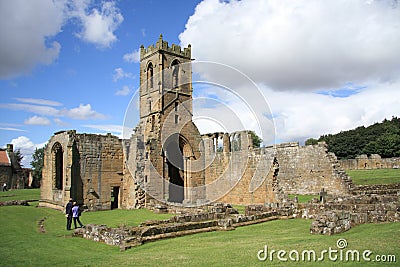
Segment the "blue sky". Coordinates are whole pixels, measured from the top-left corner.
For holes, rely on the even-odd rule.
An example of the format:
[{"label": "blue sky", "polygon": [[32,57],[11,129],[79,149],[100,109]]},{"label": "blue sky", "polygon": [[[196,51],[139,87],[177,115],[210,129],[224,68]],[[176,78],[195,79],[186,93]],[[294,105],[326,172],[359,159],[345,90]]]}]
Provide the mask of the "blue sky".
[{"label": "blue sky", "polygon": [[[214,0],[196,1],[128,1],[58,0],[16,1],[0,0],[0,33],[3,37],[0,43],[0,143],[2,147],[11,142],[26,155],[25,166],[29,166],[29,157],[35,147],[43,146],[55,131],[74,128],[79,132],[120,134],[126,109],[139,86],[137,54],[140,45],[148,46],[156,42],[161,32],[168,44],[192,45],[192,55],[194,59],[221,63],[234,67],[252,80],[268,102],[259,112],[265,114],[259,123],[260,130],[273,121],[275,129],[275,140],[263,137],[270,142],[303,141],[308,138],[370,124],[394,116],[400,116],[400,31],[400,8],[394,1],[284,1],[268,0],[218,1]],[[244,120],[252,121],[245,110],[240,109],[240,99],[232,99],[223,92],[200,87],[195,94],[220,100],[240,110]],[[201,124],[199,129],[203,132],[221,129]],[[202,77],[210,77],[219,73],[208,73],[203,69]],[[215,108],[215,114],[223,115],[225,111]],[[254,127],[252,122],[245,127]]]}]

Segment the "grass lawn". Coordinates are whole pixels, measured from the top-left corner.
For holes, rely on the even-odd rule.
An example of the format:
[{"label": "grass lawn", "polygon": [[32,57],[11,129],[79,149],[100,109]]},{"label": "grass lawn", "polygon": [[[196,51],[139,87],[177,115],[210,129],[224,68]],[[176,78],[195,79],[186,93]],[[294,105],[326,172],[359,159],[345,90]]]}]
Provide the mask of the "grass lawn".
[{"label": "grass lawn", "polygon": [[383,184],[387,184],[400,183],[400,169],[376,169],[372,170],[347,170],[346,173],[351,177],[354,184],[360,185]]},{"label": "grass lawn", "polygon": [[[320,199],[318,195],[297,195],[298,199],[298,203],[306,203],[313,199],[314,198]],[[295,196],[297,196],[293,194],[289,194],[288,196],[290,199],[294,199]]]},{"label": "grass lawn", "polygon": [[17,189],[13,189],[8,191],[2,192],[0,192],[0,202],[3,202],[13,200],[39,200],[40,198],[40,189],[21,189],[15,190]]},{"label": "grass lawn", "polygon": [[[9,206],[0,208],[0,224],[2,229],[1,233],[0,250],[2,257],[0,261],[0,266],[157,266],[284,266],[288,265],[315,266],[361,266],[385,266],[385,264],[373,262],[335,262],[327,260],[321,264],[321,262],[281,262],[275,257],[273,261],[267,260],[261,263],[257,258],[257,253],[267,245],[269,250],[279,250],[292,251],[315,250],[318,256],[323,249],[337,249],[336,242],[339,238],[345,238],[348,243],[347,249],[364,251],[369,248],[373,253],[371,258],[378,254],[393,255],[400,261],[400,223],[372,224],[361,225],[337,236],[309,235],[311,221],[300,219],[273,221],[245,227],[238,228],[233,231],[226,231],[205,233],[158,241],[120,252],[118,247],[110,246],[79,238],[71,238],[71,232],[65,230],[65,218],[62,212],[46,208],[39,208],[32,206]],[[82,223],[102,223],[113,226],[124,224],[135,225],[147,219],[162,219],[171,215],[155,214],[146,210],[112,210],[114,211],[87,212],[82,215]],[[38,233],[38,220],[46,218],[44,222],[46,233]],[[386,266],[396,266],[396,263],[386,263]]]}]

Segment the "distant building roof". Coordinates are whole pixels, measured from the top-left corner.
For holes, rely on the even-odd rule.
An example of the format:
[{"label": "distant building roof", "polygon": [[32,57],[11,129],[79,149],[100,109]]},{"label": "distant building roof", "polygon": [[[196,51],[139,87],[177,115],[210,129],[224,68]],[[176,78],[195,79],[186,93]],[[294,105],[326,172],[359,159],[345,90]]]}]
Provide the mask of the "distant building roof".
[{"label": "distant building roof", "polygon": [[0,166],[11,166],[11,162],[7,152],[6,150],[0,150]]}]

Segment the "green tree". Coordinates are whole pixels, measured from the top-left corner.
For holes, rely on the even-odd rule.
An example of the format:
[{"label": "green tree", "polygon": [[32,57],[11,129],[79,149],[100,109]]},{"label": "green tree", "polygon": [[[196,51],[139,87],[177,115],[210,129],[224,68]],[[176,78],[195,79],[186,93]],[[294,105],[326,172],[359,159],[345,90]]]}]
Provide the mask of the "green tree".
[{"label": "green tree", "polygon": [[35,151],[32,156],[32,159],[31,163],[32,169],[33,183],[32,183],[35,187],[40,185],[40,182],[42,178],[42,171],[44,163],[44,148],[36,148]]},{"label": "green tree", "polygon": [[325,141],[328,146],[329,151],[334,153],[339,159],[354,158],[361,154],[378,154],[384,157],[398,157],[400,154],[400,118],[392,117],[391,121],[386,119],[380,123],[376,123],[367,127],[361,126],[349,131],[343,131],[337,134],[331,135],[333,134],[324,135],[319,138],[319,141]]},{"label": "green tree", "polygon": [[261,143],[262,143],[262,139],[253,131],[249,131],[250,134],[252,139],[252,143],[254,148],[259,148]]},{"label": "green tree", "polygon": [[18,150],[14,151],[14,155],[16,160],[21,167],[22,165],[22,160],[24,157],[21,152],[20,149],[16,149]]},{"label": "green tree", "polygon": [[310,138],[305,141],[305,145],[314,145],[318,144],[318,140],[313,138]]}]

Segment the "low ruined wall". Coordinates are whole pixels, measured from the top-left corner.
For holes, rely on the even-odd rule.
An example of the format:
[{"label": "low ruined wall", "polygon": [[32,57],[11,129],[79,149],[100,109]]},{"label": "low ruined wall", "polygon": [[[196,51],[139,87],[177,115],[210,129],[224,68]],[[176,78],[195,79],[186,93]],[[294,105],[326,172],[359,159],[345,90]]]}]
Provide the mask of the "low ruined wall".
[{"label": "low ruined wall", "polygon": [[253,215],[229,215],[225,213],[217,213],[207,212],[209,213],[188,214],[184,215],[174,216],[167,220],[151,221],[146,222],[136,227],[129,227],[111,228],[104,225],[96,225],[88,224],[83,228],[79,228],[74,231],[74,236],[81,237],[98,242],[102,242],[110,245],[119,246],[121,250],[140,245],[144,243],[157,240],[204,232],[223,230],[232,230],[236,227],[273,220],[278,218],[279,212],[265,212]]},{"label": "low ruined wall", "polygon": [[369,195],[373,194],[384,195],[393,195],[400,194],[400,183],[396,184],[387,184],[367,185],[358,185],[354,187],[353,192],[354,195]]},{"label": "low ruined wall", "polygon": [[362,196],[358,196],[345,198],[338,198],[326,203],[315,203],[299,204],[295,212],[295,216],[309,219],[311,218],[315,219],[311,226],[311,233],[316,234],[323,234],[330,235],[340,233],[348,230],[353,226],[364,223],[395,222],[400,222],[400,200],[399,196],[393,196],[366,195]]},{"label": "low ruined wall", "polygon": [[361,155],[354,159],[345,159],[339,160],[340,163],[342,167],[346,170],[353,170],[376,169],[385,169],[400,168],[400,157],[386,158],[381,158],[380,155],[374,154],[370,156],[365,155]]}]

